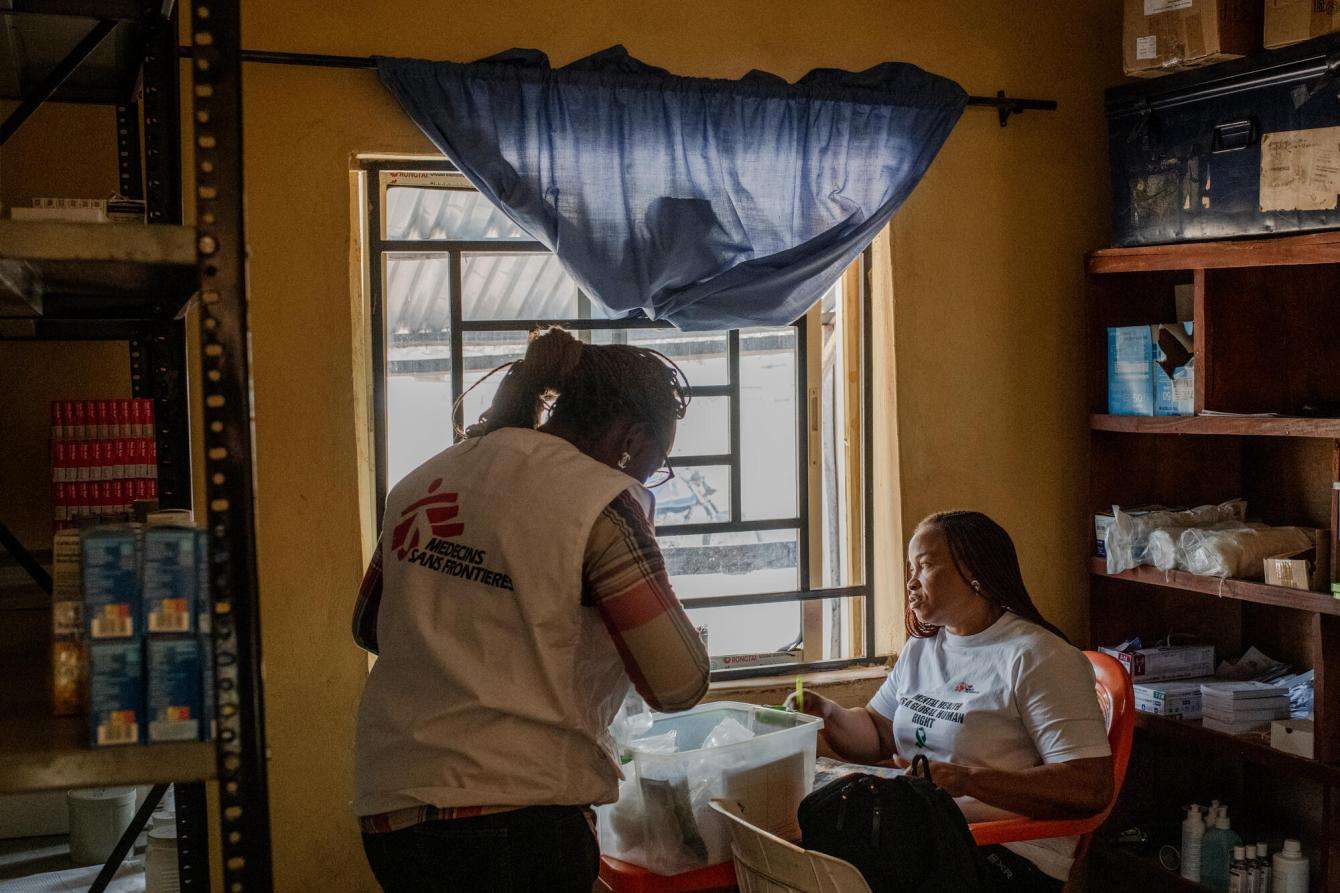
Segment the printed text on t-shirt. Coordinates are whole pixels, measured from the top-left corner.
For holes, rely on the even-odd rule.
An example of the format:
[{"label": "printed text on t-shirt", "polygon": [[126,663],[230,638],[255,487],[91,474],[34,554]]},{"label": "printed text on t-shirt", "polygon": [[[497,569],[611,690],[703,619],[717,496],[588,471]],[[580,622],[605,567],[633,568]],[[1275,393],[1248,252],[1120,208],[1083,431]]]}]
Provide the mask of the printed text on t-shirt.
[{"label": "printed text on t-shirt", "polygon": [[964,723],[963,702],[944,701],[921,694],[907,696],[901,699],[901,706],[913,712],[912,723],[932,729],[936,721],[941,719],[961,725]]}]

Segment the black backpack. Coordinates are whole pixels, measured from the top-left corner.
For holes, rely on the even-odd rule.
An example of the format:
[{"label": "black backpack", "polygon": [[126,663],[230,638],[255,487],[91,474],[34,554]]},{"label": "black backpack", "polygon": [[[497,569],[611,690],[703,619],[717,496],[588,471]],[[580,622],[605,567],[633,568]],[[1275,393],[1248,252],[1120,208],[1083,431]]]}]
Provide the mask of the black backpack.
[{"label": "black backpack", "polygon": [[841,777],[812,792],[801,803],[797,812],[804,847],[850,862],[860,871],[874,892],[895,891],[902,893],[970,893],[989,890],[979,861],[980,857],[964,816],[952,797],[932,783],[927,758],[918,754],[908,775],[892,779],[859,773]]}]

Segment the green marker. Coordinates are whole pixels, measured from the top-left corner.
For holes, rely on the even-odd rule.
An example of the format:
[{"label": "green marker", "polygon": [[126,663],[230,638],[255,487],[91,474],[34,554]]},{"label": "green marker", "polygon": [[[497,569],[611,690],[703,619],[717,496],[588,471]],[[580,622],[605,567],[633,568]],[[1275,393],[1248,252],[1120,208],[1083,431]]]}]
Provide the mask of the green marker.
[{"label": "green marker", "polygon": [[795,709],[799,712],[803,712],[803,695],[802,676],[797,676],[795,680]]}]

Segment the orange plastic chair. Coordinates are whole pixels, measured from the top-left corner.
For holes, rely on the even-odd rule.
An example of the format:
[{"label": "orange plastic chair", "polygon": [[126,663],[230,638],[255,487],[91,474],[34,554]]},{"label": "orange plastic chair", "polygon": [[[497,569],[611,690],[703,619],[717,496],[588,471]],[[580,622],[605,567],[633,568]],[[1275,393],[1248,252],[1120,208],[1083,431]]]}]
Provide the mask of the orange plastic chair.
[{"label": "orange plastic chair", "polygon": [[728,891],[736,889],[736,877],[734,863],[730,861],[671,876],[657,875],[642,867],[630,864],[608,856],[602,856],[599,875],[604,886],[614,893],[706,893],[710,891]]},{"label": "orange plastic chair", "polygon": [[1059,837],[1080,836],[1076,854],[1077,859],[1086,852],[1090,835],[1108,818],[1122,787],[1132,748],[1134,721],[1134,694],[1131,680],[1119,662],[1111,656],[1091,651],[1085,651],[1095,671],[1097,695],[1105,717],[1113,760],[1114,785],[1112,799],[1103,811],[1088,818],[1057,820],[1035,820],[1022,817],[974,823],[968,826],[978,846]]}]

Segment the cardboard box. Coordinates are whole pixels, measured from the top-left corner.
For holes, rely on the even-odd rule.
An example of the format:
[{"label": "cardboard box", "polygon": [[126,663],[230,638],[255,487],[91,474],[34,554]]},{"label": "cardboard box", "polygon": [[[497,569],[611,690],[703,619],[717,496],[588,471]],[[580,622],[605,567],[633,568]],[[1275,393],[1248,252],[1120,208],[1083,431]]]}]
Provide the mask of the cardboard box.
[{"label": "cardboard box", "polygon": [[1154,415],[1154,398],[1152,373],[1154,327],[1148,326],[1108,327],[1108,413],[1116,415]]},{"label": "cardboard box", "polygon": [[151,743],[202,740],[206,727],[202,721],[204,714],[203,666],[200,641],[195,636],[170,638],[152,637],[146,641],[146,678],[147,740]]},{"label": "cardboard box", "polygon": [[1192,322],[1158,325],[1154,331],[1152,380],[1154,388],[1154,414],[1162,416],[1194,416],[1195,364],[1193,326]]},{"label": "cardboard box", "polygon": [[1202,710],[1201,684],[1208,679],[1192,679],[1188,680],[1134,685],[1136,710],[1142,712],[1191,720],[1200,719]]},{"label": "cardboard box", "polygon": [[90,746],[97,747],[137,744],[141,741],[144,713],[144,690],[142,670],[142,643],[138,640],[122,641],[97,641],[89,644],[89,714]]},{"label": "cardboard box", "polygon": [[82,533],[84,608],[86,633],[91,640],[135,637],[140,631],[141,602],[139,530],[129,525],[90,528]]},{"label": "cardboard box", "polygon": [[75,716],[84,714],[87,668],[84,647],[84,628],[82,574],[82,547],[79,533],[73,529],[55,533],[52,552],[52,648],[51,671],[52,710],[54,716]]},{"label": "cardboard box", "polygon": [[171,634],[195,634],[200,631],[198,618],[203,599],[200,589],[202,581],[207,579],[201,568],[207,560],[202,532],[193,528],[172,526],[151,526],[144,531],[142,548],[143,610],[143,628],[148,635]]},{"label": "cardboard box", "polygon": [[1325,593],[1330,590],[1330,550],[1329,535],[1327,531],[1317,531],[1315,548],[1287,555],[1271,557],[1264,560],[1264,582],[1268,585],[1280,586],[1293,589]]},{"label": "cardboard box", "polygon": [[1262,0],[1126,0],[1124,17],[1123,68],[1127,76],[1152,77],[1249,55],[1260,48],[1263,16]]},{"label": "cardboard box", "polygon": [[1340,4],[1333,0],[1265,0],[1264,17],[1264,46],[1269,49],[1279,48],[1331,33],[1340,31]]},{"label": "cardboard box", "polygon": [[1094,518],[1095,548],[1094,555],[1100,558],[1106,558],[1105,536],[1107,531],[1115,521],[1114,513],[1095,513]]},{"label": "cardboard box", "polygon": [[1212,676],[1215,670],[1213,645],[1187,645],[1183,646],[1162,646],[1140,649],[1133,652],[1119,652],[1110,648],[1099,648],[1100,652],[1116,658],[1131,676],[1133,683],[1144,682],[1154,682]]},{"label": "cardboard box", "polygon": [[1282,719],[1271,722],[1271,748],[1311,759],[1315,757],[1315,724],[1313,719]]}]

